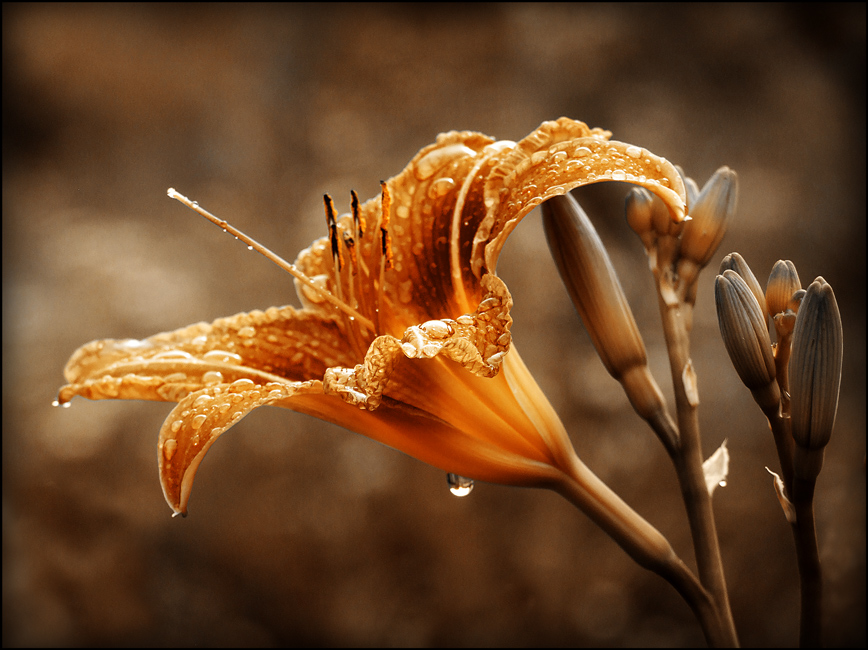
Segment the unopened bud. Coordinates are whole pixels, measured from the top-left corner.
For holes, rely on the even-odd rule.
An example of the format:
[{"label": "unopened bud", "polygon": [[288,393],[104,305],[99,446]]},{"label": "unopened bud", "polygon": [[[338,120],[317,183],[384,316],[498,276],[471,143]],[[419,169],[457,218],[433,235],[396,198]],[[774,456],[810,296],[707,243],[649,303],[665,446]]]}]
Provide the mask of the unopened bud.
[{"label": "unopened bud", "polygon": [[605,248],[591,222],[578,203],[568,194],[551,198],[542,205],[543,222],[549,246],[563,281],[604,365],[610,374],[622,383],[631,402],[639,414],[647,419],[664,407],[662,394],[647,369],[646,350],[631,310]]},{"label": "unopened bud", "polygon": [[801,284],[794,264],[789,260],[779,260],[774,266],[769,277],[766,289],[766,300],[769,315],[773,317],[778,313],[785,312],[789,307],[789,303],[794,293],[801,289]]},{"label": "unopened bud", "polygon": [[742,382],[751,390],[756,401],[765,412],[777,409],[780,401],[780,392],[775,380],[776,370],[766,319],[756,299],[741,276],[731,270],[725,270],[723,275],[718,275],[715,281],[715,295],[720,331],[729,356]]},{"label": "unopened bud", "polygon": [[723,274],[728,269],[734,271],[743,279],[758,302],[761,312],[765,315],[767,312],[766,300],[765,295],[758,281],[749,266],[741,255],[736,252],[724,256],[719,269],[719,274]]},{"label": "unopened bud", "polygon": [[680,259],[678,271],[680,277],[689,285],[693,282],[701,269],[707,264],[717,249],[726,231],[727,225],[735,211],[738,191],[737,174],[726,166],[719,169],[705,185],[689,212],[691,220],[685,223],[681,239]]},{"label": "unopened bud", "polygon": [[675,165],[676,170],[680,175],[685,187],[687,198],[688,213],[697,200],[700,192],[700,190],[696,182],[692,178],[687,176],[683,169],[680,165]]},{"label": "unopened bud", "polygon": [[843,338],[840,314],[832,288],[822,277],[818,277],[808,288],[799,310],[793,335],[792,352],[789,366],[792,430],[795,443],[794,472],[798,478],[812,479],[816,477],[822,466],[823,450],[829,441],[836,417],[843,361]]},{"label": "unopened bud", "polygon": [[653,203],[651,193],[640,187],[635,187],[627,194],[625,205],[625,209],[627,222],[630,228],[638,234],[646,248],[649,248],[653,242],[654,231],[652,221]]}]

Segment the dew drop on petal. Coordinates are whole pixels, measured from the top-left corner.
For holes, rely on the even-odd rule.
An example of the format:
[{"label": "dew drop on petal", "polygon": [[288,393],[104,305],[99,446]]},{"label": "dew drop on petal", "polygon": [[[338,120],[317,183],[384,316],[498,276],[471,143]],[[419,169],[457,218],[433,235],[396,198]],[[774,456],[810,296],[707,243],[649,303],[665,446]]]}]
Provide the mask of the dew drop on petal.
[{"label": "dew drop on petal", "polygon": [[205,384],[220,383],[223,381],[223,375],[218,371],[209,371],[204,373],[202,379]]},{"label": "dew drop on petal", "polygon": [[178,445],[177,440],[173,439],[169,439],[164,443],[163,450],[163,454],[166,461],[170,461],[174,455],[176,451]]},{"label": "dew drop on petal", "polygon": [[248,390],[256,384],[250,379],[246,378],[242,378],[235,381],[230,384],[229,391],[232,392],[236,392],[244,390]]},{"label": "dew drop on petal", "polygon": [[622,181],[626,180],[626,171],[618,169],[612,172],[612,179],[616,181]]},{"label": "dew drop on petal", "polygon": [[641,148],[632,145],[626,149],[626,154],[633,158],[640,158],[643,152]]},{"label": "dew drop on petal", "polygon": [[474,487],[474,480],[452,473],[447,473],[447,481],[449,485],[450,492],[454,495],[460,497],[468,496]]},{"label": "dew drop on petal", "polygon": [[180,420],[176,420],[171,424],[170,428],[173,433],[177,433],[180,429],[182,425],[182,421]]},{"label": "dew drop on petal", "polygon": [[199,414],[194,417],[191,422],[191,427],[194,429],[199,429],[208,417],[203,414]]},{"label": "dew drop on petal", "polygon": [[213,401],[213,397],[207,394],[203,394],[196,399],[193,404],[194,408],[199,408]]}]

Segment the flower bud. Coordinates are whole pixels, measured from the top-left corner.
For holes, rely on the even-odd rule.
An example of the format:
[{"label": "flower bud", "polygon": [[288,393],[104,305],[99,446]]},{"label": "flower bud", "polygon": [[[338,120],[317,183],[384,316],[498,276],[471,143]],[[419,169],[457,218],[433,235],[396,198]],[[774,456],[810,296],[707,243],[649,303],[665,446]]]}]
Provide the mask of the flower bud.
[{"label": "flower bud", "polygon": [[832,288],[822,277],[818,277],[808,288],[799,310],[793,335],[792,352],[789,366],[792,430],[796,448],[794,470],[797,478],[815,478],[822,466],[822,451],[829,441],[835,421],[840,387],[843,358],[843,338],[840,314]]},{"label": "flower bud", "polygon": [[[568,194],[551,198],[542,205],[543,221],[549,246],[563,281],[604,365],[609,373],[621,382],[633,406],[642,417],[648,419],[663,408],[663,396],[647,369],[646,350],[629,305],[606,250],[589,219],[577,202]],[[635,199],[637,207],[641,207],[642,195],[637,195]]]},{"label": "flower bud", "polygon": [[766,298],[758,281],[749,266],[740,254],[734,252],[724,257],[720,265],[719,274],[723,274],[728,269],[735,271],[745,282],[757,301],[764,316],[767,312],[767,307]]},{"label": "flower bud", "polygon": [[705,185],[695,203],[689,208],[691,220],[685,223],[681,240],[681,256],[678,272],[687,284],[691,284],[716,251],[726,231],[727,225],[735,211],[737,201],[738,187],[737,176],[735,172],[725,166],[719,169]]},{"label": "flower bud", "polygon": [[683,169],[680,165],[675,165],[676,170],[684,183],[687,197],[688,214],[690,209],[697,201],[700,191],[694,179],[686,175]]},{"label": "flower bud", "polygon": [[652,245],[654,238],[652,219],[653,207],[652,195],[642,187],[634,187],[626,196],[625,208],[627,223],[632,230],[638,234],[647,250]]},{"label": "flower bud", "polygon": [[780,401],[780,393],[775,379],[776,375],[775,364],[765,317],[756,299],[741,276],[729,269],[715,279],[715,296],[720,330],[726,349],[741,380],[752,392],[756,401],[765,412],[777,408]]},{"label": "flower bud", "polygon": [[786,311],[793,294],[801,289],[800,281],[794,264],[789,260],[779,260],[774,266],[768,280],[765,296],[769,315],[773,317],[777,314]]}]

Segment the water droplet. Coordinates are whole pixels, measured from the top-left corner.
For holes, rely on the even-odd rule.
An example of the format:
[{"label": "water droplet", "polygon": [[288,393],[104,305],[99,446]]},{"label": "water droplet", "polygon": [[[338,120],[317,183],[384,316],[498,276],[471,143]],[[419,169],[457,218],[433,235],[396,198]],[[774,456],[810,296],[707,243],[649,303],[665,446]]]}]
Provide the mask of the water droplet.
[{"label": "water droplet", "polygon": [[472,491],[474,484],[474,480],[452,473],[447,473],[447,483],[448,481],[450,491],[456,496],[461,497],[467,496]]},{"label": "water droplet", "polygon": [[401,205],[396,208],[396,216],[402,219],[409,217],[410,212],[408,206],[404,205]]},{"label": "water droplet", "polygon": [[164,443],[163,448],[163,454],[166,461],[170,461],[174,455],[176,451],[178,445],[177,440],[173,439],[169,439]]},{"label": "water droplet", "polygon": [[153,360],[193,360],[193,356],[186,352],[179,350],[167,350],[154,355]]},{"label": "water droplet", "polygon": [[247,248],[249,251],[253,251],[254,249],[255,248],[251,245],[248,245]]},{"label": "water droplet", "polygon": [[640,158],[643,152],[641,148],[632,145],[626,149],[626,154],[633,158]]},{"label": "water droplet", "polygon": [[424,180],[431,177],[440,169],[452,161],[464,156],[475,156],[477,152],[462,144],[456,143],[435,149],[427,154],[418,161],[414,169],[414,174],[418,180]]},{"label": "water droplet", "polygon": [[242,338],[250,338],[255,336],[255,329],[251,326],[246,326],[238,329],[238,336]]},{"label": "water droplet", "polygon": [[223,383],[223,376],[221,372],[215,371],[209,371],[204,374],[202,379],[205,384],[219,383]]},{"label": "water droplet", "polygon": [[[312,303],[322,303],[325,299],[321,292],[317,291],[306,284],[301,284],[301,290],[305,299]],[[323,274],[312,276],[311,280],[315,285],[328,293],[327,284],[329,279],[327,275]]]},{"label": "water droplet", "polygon": [[170,428],[173,433],[177,433],[180,429],[182,425],[182,421],[180,420],[176,420],[171,424]]},{"label": "water droplet", "polygon": [[549,152],[543,151],[537,151],[531,155],[531,165],[537,165],[547,158]]},{"label": "water droplet", "polygon": [[428,194],[429,198],[433,199],[444,196],[446,194],[455,187],[455,181],[449,177],[442,177],[433,182],[428,189]]},{"label": "water droplet", "polygon": [[203,414],[199,414],[194,417],[191,422],[191,426],[194,430],[200,428],[207,418],[207,416]]},{"label": "water droplet", "polygon": [[246,378],[242,378],[235,381],[230,385],[229,390],[233,392],[238,392],[244,390],[248,390],[256,384],[250,379]]},{"label": "water droplet", "polygon": [[722,480],[717,484],[721,487],[726,487],[727,483],[727,481],[726,480]]},{"label": "water droplet", "polygon": [[194,408],[199,408],[213,401],[213,397],[206,394],[202,394],[196,399],[193,404]]},{"label": "water droplet", "polygon": [[212,350],[207,352],[203,356],[203,360],[223,363],[235,365],[236,364],[240,364],[242,360],[241,356],[227,351],[219,350]]},{"label": "water droplet", "polygon": [[626,171],[618,169],[612,172],[612,179],[616,181],[622,181],[626,180]]}]

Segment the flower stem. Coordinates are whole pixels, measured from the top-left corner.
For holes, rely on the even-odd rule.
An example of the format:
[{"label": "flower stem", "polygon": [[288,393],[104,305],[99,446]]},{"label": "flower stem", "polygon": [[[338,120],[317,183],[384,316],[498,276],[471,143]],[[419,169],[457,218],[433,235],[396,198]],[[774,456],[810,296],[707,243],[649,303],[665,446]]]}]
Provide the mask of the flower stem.
[{"label": "flower stem", "polygon": [[815,524],[813,504],[815,481],[796,478],[793,484],[793,497],[797,520],[792,526],[796,547],[801,589],[800,637],[800,647],[821,647],[822,582],[822,578]]},{"label": "flower stem", "polygon": [[675,396],[680,437],[680,446],[673,460],[686,509],[692,535],[700,580],[713,599],[725,631],[725,645],[737,647],[738,641],[730,607],[710,496],[707,489],[702,465],[703,461],[697,409],[696,386],[689,383],[695,381],[689,354],[689,333],[692,307],[677,299],[669,277],[656,275],[660,310],[669,356]]},{"label": "flower stem", "polygon": [[611,537],[641,566],[661,576],[674,587],[692,609],[702,628],[709,646],[724,647],[732,645],[729,632],[721,620],[712,597],[678,556],[664,536],[629,506],[588,468],[576,456],[562,479],[551,487],[581,510]]}]

